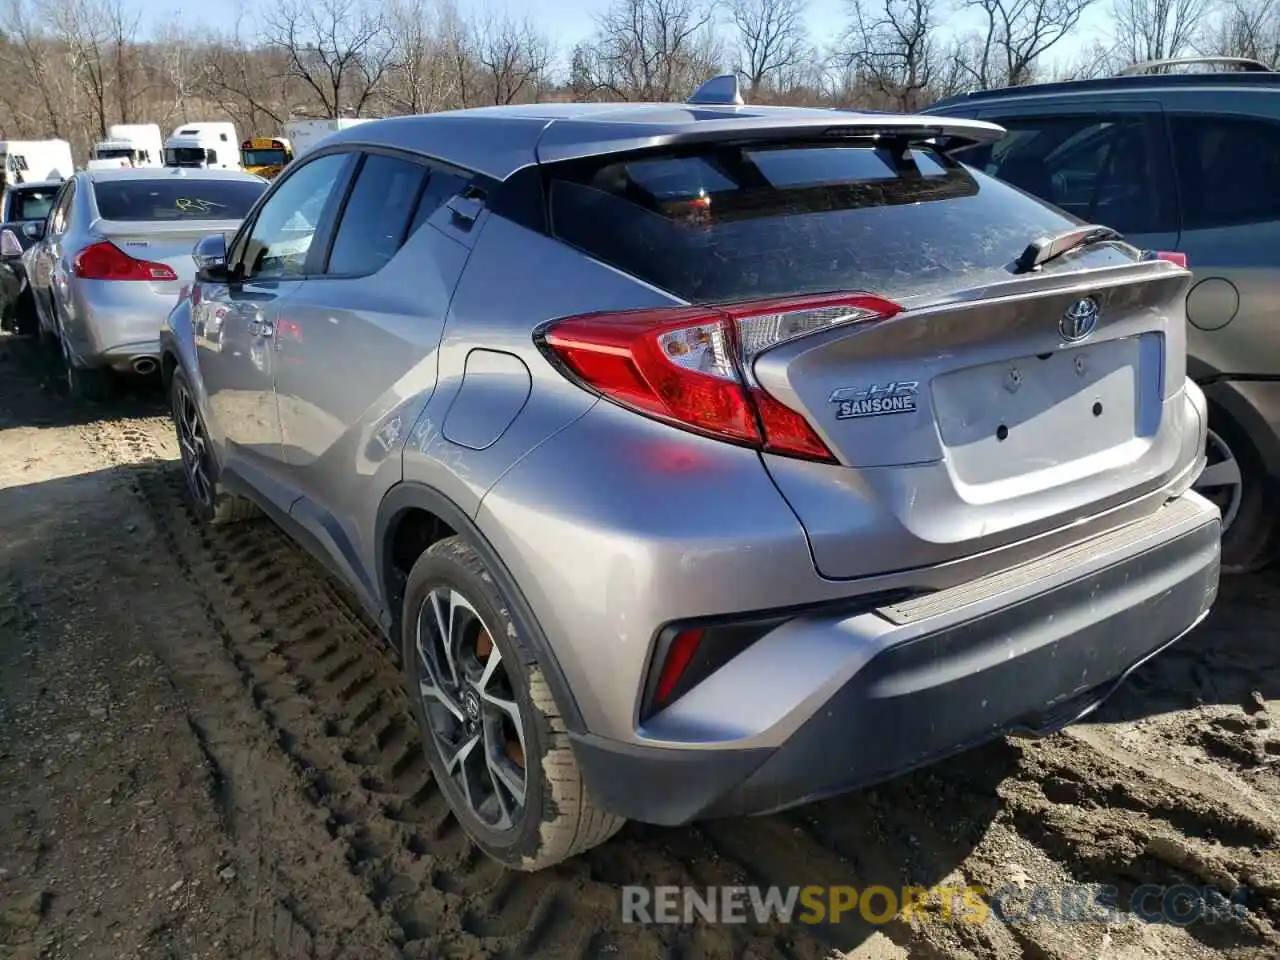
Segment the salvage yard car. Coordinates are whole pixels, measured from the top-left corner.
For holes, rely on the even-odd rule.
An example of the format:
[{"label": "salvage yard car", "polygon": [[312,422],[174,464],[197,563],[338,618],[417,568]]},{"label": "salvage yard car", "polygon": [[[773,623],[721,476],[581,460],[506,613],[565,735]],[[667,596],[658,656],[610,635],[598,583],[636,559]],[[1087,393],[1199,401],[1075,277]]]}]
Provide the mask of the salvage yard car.
[{"label": "salvage yard car", "polygon": [[26,275],[24,258],[39,232],[39,224],[47,219],[55,197],[65,181],[49,180],[7,185],[0,197],[0,271],[5,289],[3,310],[0,314],[0,328],[28,336],[36,332],[36,309]]},{"label": "salvage yard car", "polygon": [[111,390],[113,373],[153,374],[159,367],[159,329],[181,290],[195,272],[190,253],[194,241],[214,230],[232,232],[267,187],[263,178],[234,171],[123,168],[79,172],[62,186],[46,221],[35,225],[38,238],[23,258],[38,316],[40,336],[58,349],[72,397],[101,398]]},{"label": "salvage yard car", "polygon": [[[1195,275],[1188,299],[1188,373],[1204,388],[1209,404],[1207,466],[1195,487],[1218,505],[1224,518],[1223,570],[1234,573],[1255,571],[1273,560],[1280,537],[1280,341],[1275,332],[1280,291],[1280,74],[1256,62],[1237,58],[1197,57],[1138,63],[1122,76],[984,91],[952,98],[928,108],[930,114],[987,120],[1008,128],[1009,137],[962,152],[958,157],[1085,220],[1114,227],[1135,243],[1180,252]],[[1234,68],[1227,73],[1166,73],[1201,66]]]},{"label": "salvage yard car", "polygon": [[1002,128],[974,120],[743,106],[732,78],[715,78],[687,104],[533,104],[379,120],[337,134],[284,170],[229,244],[217,233],[197,244],[198,276],[162,331],[163,363],[190,501],[206,522],[233,522],[264,511],[349,585],[398,647],[429,763],[460,824],[487,854],[513,869],[541,869],[604,842],[628,817],[658,825],[774,811],[883,780],[1011,731],[1052,732],[1093,710],[1130,672],[1198,624],[1217,595],[1220,512],[1190,488],[1203,463],[1205,398],[1183,369],[1187,270],[1092,228],[950,157],[955,148],[1000,140]]}]

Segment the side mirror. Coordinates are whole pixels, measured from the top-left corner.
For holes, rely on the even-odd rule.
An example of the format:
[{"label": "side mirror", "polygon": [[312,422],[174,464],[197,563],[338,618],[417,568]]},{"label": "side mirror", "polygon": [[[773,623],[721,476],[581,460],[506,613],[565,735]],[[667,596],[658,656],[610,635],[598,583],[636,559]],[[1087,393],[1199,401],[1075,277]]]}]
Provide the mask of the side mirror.
[{"label": "side mirror", "polygon": [[41,220],[24,222],[21,228],[24,235],[30,240],[37,241],[44,237],[46,229],[46,222]]},{"label": "side mirror", "polygon": [[197,242],[191,254],[196,265],[196,278],[199,282],[214,283],[228,283],[230,276],[226,261],[227,253],[225,234],[212,234],[204,237]]}]

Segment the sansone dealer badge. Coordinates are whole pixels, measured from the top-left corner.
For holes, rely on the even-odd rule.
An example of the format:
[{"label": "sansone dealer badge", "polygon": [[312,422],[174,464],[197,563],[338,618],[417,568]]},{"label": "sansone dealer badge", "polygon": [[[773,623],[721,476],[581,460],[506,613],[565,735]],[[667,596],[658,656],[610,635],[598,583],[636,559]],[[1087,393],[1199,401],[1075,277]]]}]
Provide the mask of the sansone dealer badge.
[{"label": "sansone dealer badge", "polygon": [[829,402],[837,406],[836,418],[840,420],[892,414],[917,412],[918,381],[898,381],[885,384],[873,384],[864,388],[849,387],[836,389],[829,398]]}]

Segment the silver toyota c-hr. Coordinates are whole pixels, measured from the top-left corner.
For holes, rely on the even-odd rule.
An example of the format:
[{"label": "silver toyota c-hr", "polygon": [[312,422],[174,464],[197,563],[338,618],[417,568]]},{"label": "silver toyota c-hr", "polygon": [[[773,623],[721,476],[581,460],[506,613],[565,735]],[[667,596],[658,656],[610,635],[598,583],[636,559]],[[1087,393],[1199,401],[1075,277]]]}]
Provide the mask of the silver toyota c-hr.
[{"label": "silver toyota c-hr", "polygon": [[883,780],[1008,732],[1049,733],[1090,712],[1134,669],[1199,623],[1217,595],[1219,512],[1189,488],[1204,462],[1205,401],[1184,372],[1185,268],[950,159],[953,149],[1001,137],[1001,128],[971,120],[741,106],[716,80],[685,104],[545,104],[376,120],[335,135],[282,173],[232,237],[208,236],[194,250],[199,272],[162,331],[163,359],[189,492],[201,516],[216,523],[264,512],[345,580],[399,648],[431,768],[461,824],[485,852],[515,869],[539,869],[602,843],[628,818],[659,824],[773,811]]}]

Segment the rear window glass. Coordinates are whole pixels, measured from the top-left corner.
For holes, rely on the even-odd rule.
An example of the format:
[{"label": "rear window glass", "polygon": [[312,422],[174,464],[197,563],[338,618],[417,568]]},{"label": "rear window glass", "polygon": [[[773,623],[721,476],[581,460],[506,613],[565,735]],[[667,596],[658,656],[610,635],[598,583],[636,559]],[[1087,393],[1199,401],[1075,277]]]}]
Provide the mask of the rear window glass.
[{"label": "rear window glass", "polygon": [[825,145],[728,146],[688,153],[600,160],[563,167],[552,176],[551,197],[552,229],[558,238],[649,283],[696,303],[856,289],[903,297],[985,282],[981,274],[1003,275],[1030,241],[1078,222],[1066,214],[927,148],[900,154],[864,145]]},{"label": "rear window glass", "polygon": [[99,213],[104,219],[128,221],[219,220],[242,219],[268,185],[248,180],[187,179],[175,177],[170,180],[132,179],[94,183],[94,191]]},{"label": "rear window glass", "polygon": [[9,217],[10,221],[39,220],[46,219],[51,209],[59,187],[45,187],[11,191],[9,203]]}]

